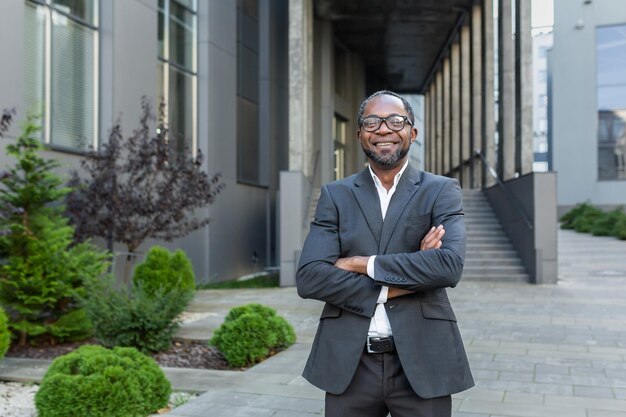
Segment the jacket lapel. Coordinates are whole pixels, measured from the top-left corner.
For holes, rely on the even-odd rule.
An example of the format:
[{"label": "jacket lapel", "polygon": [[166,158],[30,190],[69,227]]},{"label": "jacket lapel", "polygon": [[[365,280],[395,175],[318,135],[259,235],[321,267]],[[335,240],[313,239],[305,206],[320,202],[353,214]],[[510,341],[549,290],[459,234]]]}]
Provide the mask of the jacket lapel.
[{"label": "jacket lapel", "polygon": [[380,246],[380,238],[383,225],[381,208],[380,207],[380,201],[372,178],[368,168],[366,168],[357,177],[354,183],[353,192],[362,212],[373,235],[376,241],[378,246]]},{"label": "jacket lapel", "polygon": [[420,172],[409,164],[402,176],[390,201],[382,228],[379,246],[379,254],[385,254],[389,242],[397,225],[398,221],[410,200],[419,188],[420,176]]}]

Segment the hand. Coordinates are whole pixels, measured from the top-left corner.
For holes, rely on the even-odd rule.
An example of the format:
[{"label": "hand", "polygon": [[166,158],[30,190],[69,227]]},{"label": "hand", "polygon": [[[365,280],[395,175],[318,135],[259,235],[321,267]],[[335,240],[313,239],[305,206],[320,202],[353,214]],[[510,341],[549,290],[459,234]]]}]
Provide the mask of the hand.
[{"label": "hand", "polygon": [[442,243],[441,239],[445,233],[445,228],[444,230],[443,225],[440,225],[436,228],[433,226],[422,240],[420,244],[420,250],[438,249],[441,247]]},{"label": "hand", "polygon": [[340,258],[335,262],[334,266],[347,271],[354,272],[362,274],[367,275],[367,264],[370,257],[364,256],[353,256],[355,257],[344,258]]},{"label": "hand", "polygon": [[398,288],[393,287],[389,287],[387,296],[387,300],[405,295],[412,294],[415,292],[409,290]]}]

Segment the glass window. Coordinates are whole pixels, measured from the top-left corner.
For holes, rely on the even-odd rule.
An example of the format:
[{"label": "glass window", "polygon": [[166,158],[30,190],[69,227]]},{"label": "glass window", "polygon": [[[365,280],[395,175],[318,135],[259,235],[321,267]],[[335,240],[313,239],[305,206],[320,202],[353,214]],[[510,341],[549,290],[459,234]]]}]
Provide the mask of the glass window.
[{"label": "glass window", "polygon": [[259,57],[259,8],[257,0],[238,0],[237,5],[237,103],[238,110],[237,129],[237,180],[248,184],[266,186],[268,181],[262,174],[264,164],[268,163],[262,157],[262,139],[259,133],[259,70],[260,66]]},{"label": "glass window", "polygon": [[197,116],[196,93],[197,75],[196,71],[197,37],[197,5],[195,0],[158,0],[158,52],[159,60],[157,64],[158,96],[165,101],[166,109],[165,121],[169,129],[169,137],[181,154],[187,151],[195,152],[196,146],[196,124]]},{"label": "glass window", "polygon": [[97,145],[96,138],[97,127],[96,84],[97,57],[96,52],[96,0],[48,0],[45,4],[25,2],[25,49],[24,97],[27,110],[40,115],[43,124],[42,140],[58,149],[80,152]]},{"label": "glass window", "polygon": [[598,180],[626,180],[626,25],[599,27],[596,32],[597,48],[597,93],[598,115]]}]

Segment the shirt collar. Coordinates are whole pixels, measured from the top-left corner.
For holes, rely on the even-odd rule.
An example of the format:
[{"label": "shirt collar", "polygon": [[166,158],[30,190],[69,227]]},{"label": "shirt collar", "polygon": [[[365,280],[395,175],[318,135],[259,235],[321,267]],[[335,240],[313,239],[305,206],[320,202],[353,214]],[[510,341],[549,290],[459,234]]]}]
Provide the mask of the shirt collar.
[{"label": "shirt collar", "polygon": [[[393,189],[397,185],[402,175],[406,169],[408,165],[408,157],[407,160],[401,169],[396,175],[394,179]],[[368,164],[368,166],[369,170],[374,182],[377,187],[382,187],[382,183],[372,169],[370,164]]]}]

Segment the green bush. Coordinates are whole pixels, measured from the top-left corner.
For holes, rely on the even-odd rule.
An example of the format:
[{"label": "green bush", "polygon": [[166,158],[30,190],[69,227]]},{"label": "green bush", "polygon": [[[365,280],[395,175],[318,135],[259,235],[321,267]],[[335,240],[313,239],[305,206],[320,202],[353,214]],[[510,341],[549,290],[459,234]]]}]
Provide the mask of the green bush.
[{"label": "green bush", "polygon": [[591,227],[591,233],[596,236],[617,236],[617,230],[616,226],[619,220],[623,218],[626,218],[626,214],[623,212],[623,208],[621,206],[611,211],[606,213],[601,216],[595,219]]},{"label": "green bush", "polygon": [[182,250],[176,250],[172,255],[167,249],[157,246],[153,246],[149,251],[144,262],[137,266],[133,275],[133,282],[142,286],[147,293],[153,294],[162,289],[167,292],[173,289],[178,289],[192,291],[195,289],[195,277],[191,262]]},{"label": "green bush", "polygon": [[98,346],[83,346],[73,352],[55,359],[46,373],[35,397],[35,402],[39,417],[57,417],[78,416],[101,417],[144,417],[167,405],[171,389],[170,383],[154,360],[131,348],[116,348],[111,350]]},{"label": "green bush", "polygon": [[10,343],[10,332],[8,326],[8,318],[3,310],[0,306],[0,360],[2,359],[8,350]]},{"label": "green bush", "polygon": [[566,213],[561,216],[559,220],[560,220],[562,229],[574,229],[573,222],[584,212],[592,206],[587,202],[578,204]]},{"label": "green bush", "polygon": [[88,243],[73,244],[74,230],[63,215],[62,199],[70,190],[62,186],[62,180],[53,172],[59,165],[56,161],[43,158],[40,154],[44,148],[38,138],[39,128],[31,117],[25,124],[22,132],[15,142],[7,146],[7,153],[16,163],[0,176],[0,259],[0,302],[6,310],[10,321],[9,327],[18,337],[18,344],[23,345],[39,336],[60,341],[81,339],[91,336],[91,327],[84,314],[79,312],[82,307],[78,301],[85,291],[85,284],[99,276],[107,269],[106,254]]},{"label": "green bush", "polygon": [[193,296],[193,292],[175,289],[169,291],[159,290],[153,293],[145,291],[141,285],[135,285],[129,295],[127,291],[114,289],[113,283],[109,280],[96,285],[90,292],[89,296],[85,298],[86,312],[94,327],[95,337],[105,346],[123,346],[134,347],[143,352],[156,352],[170,348],[172,338],[179,325],[178,317],[188,304]]},{"label": "green bush", "polygon": [[295,333],[292,326],[282,317],[277,315],[275,310],[269,307],[258,304],[249,304],[233,308],[226,317],[224,323],[215,332],[210,342],[222,352],[231,367],[237,367],[250,366],[262,360],[275,351],[284,349],[291,345],[295,342]]},{"label": "green bush", "polygon": [[574,219],[572,223],[574,230],[580,233],[590,233],[594,222],[604,216],[605,214],[602,210],[590,205],[581,212],[579,216]]},{"label": "green bush", "polygon": [[626,240],[626,217],[622,217],[622,218],[618,220],[615,226],[616,233],[615,234],[616,237],[622,240]]}]

